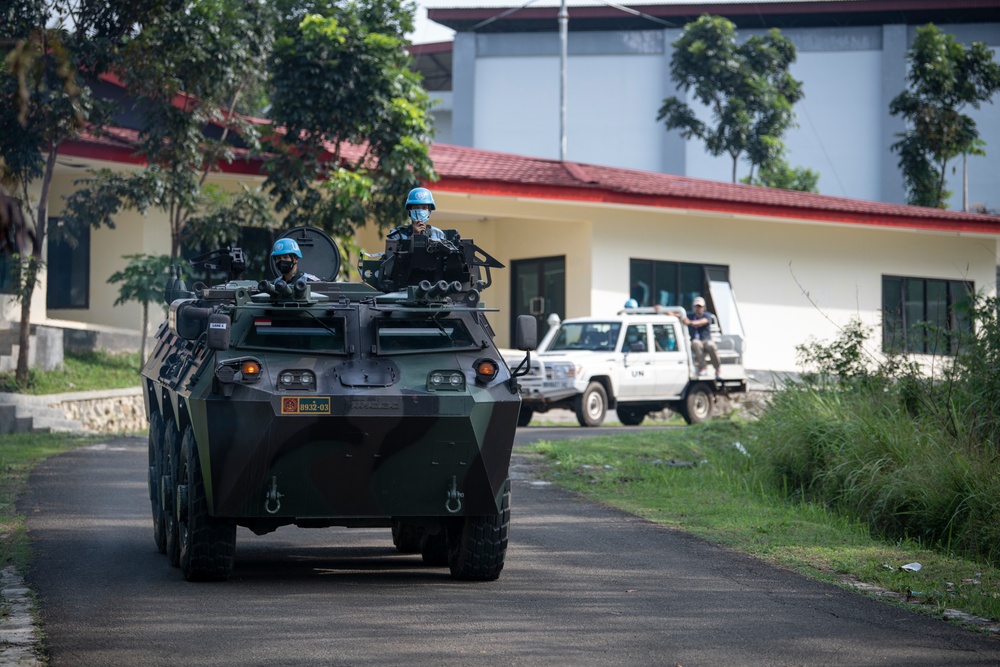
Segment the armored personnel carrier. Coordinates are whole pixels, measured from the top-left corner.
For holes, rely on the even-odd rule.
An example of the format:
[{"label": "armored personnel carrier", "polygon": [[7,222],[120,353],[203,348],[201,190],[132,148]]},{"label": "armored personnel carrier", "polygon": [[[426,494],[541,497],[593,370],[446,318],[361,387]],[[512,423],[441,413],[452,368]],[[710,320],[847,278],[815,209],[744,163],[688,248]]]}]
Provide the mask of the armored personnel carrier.
[{"label": "armored personnel carrier", "polygon": [[[420,236],[386,243],[386,253],[360,263],[363,283],[333,282],[340,266],[340,250],[323,231],[302,226],[285,233],[301,247],[303,268],[320,276],[320,282],[285,283],[271,262],[275,280],[245,281],[246,261],[240,249],[221,249],[191,261],[228,276],[221,285],[188,287],[177,277],[168,282],[169,317],[156,334],[155,348],[141,371],[149,426],[149,486],[156,546],[188,580],[226,580],[232,573],[238,525],[260,536],[282,527],[387,527],[398,551],[420,553],[426,565],[447,566],[455,579],[485,580],[497,579],[504,565],[510,517],[509,463],[520,401],[516,377],[497,350],[479,293],[492,283],[491,270],[503,266],[471,242],[450,231],[445,241]],[[514,336],[519,350],[535,348],[534,320],[526,315]]]}]

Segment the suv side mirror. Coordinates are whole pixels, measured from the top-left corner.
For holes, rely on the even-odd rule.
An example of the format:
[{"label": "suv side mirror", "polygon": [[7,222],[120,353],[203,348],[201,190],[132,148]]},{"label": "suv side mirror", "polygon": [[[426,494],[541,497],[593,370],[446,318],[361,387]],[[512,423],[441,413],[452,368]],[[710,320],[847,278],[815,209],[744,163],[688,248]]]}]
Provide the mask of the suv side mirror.
[{"label": "suv side mirror", "polygon": [[515,345],[517,350],[528,351],[537,348],[537,321],[532,315],[520,315],[517,319],[517,323],[515,335]]}]

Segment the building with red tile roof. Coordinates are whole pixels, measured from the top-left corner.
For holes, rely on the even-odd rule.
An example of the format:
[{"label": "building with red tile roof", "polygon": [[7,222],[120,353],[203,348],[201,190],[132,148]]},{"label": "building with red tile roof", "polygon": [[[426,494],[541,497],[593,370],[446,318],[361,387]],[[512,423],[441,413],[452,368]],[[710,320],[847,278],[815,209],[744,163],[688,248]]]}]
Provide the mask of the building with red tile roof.
[{"label": "building with red tile roof", "polygon": [[[435,143],[430,150],[440,180],[429,184],[438,203],[431,222],[439,227],[456,229],[506,265],[484,296],[501,344],[509,344],[510,324],[519,312],[534,312],[543,323],[553,312],[563,318],[616,312],[630,296],[644,303],[688,306],[696,295],[708,296],[711,308],[727,307],[708,294],[708,277],[732,286],[747,342],[745,363],[759,378],[796,369],[795,348],[813,336],[830,339],[852,317],[873,327],[872,349],[877,354],[886,341],[946,313],[945,328],[962,326],[953,308],[968,290],[995,294],[1000,217],[865,201],[503,153]],[[123,254],[161,252],[167,245],[168,226],[154,214],[121,213],[116,230],[94,230],[88,246],[89,296],[86,307],[48,309],[47,318],[134,329],[141,319],[137,307],[111,308],[115,296],[106,278],[124,265]],[[100,136],[85,136],[62,147],[53,193],[53,216],[86,167],[137,168],[142,161],[133,154],[134,132],[119,129]],[[222,188],[261,183],[260,163],[245,153],[210,178]],[[368,252],[381,250],[384,229],[403,222],[402,203],[399,220],[360,230],[356,241]],[[883,315],[888,309],[895,320],[883,327]]]}]

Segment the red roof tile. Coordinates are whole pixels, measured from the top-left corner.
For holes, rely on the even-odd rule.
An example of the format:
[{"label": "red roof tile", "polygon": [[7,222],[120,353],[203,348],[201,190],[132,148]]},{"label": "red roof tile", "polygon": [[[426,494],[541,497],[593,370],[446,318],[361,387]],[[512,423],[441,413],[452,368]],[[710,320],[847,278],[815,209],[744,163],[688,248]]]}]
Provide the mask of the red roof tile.
[{"label": "red roof tile", "polygon": [[[808,221],[995,235],[1000,235],[1000,217],[869,201],[707,180],[674,175],[524,156],[445,144],[432,144],[429,153],[440,179],[429,187],[445,191],[508,197],[588,203],[626,205],[677,210],[700,210],[722,213]],[[87,134],[76,141],[64,143],[59,151],[64,154],[141,165],[144,160],[134,155],[136,131],[115,128],[100,137]],[[222,171],[258,175],[260,161],[242,152],[238,160],[222,166]]]},{"label": "red roof tile", "polygon": [[626,204],[663,208],[712,210],[722,212],[810,220],[938,229],[944,231],[1000,234],[1000,217],[853,199],[619,168],[522,156],[435,143],[429,153],[442,180],[433,187],[443,190],[588,202]]}]

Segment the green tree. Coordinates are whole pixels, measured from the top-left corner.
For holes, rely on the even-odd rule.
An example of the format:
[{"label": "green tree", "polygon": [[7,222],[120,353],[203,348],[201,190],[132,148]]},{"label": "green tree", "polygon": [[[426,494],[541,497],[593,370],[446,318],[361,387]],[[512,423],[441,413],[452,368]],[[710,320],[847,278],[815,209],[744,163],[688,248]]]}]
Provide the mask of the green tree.
[{"label": "green tree", "polygon": [[[134,34],[139,20],[157,15],[163,3],[158,0],[139,2],[128,0],[76,3],[63,0],[8,0],[0,9],[0,47],[6,55],[0,70],[0,199],[7,214],[1,217],[5,249],[20,265],[20,288],[17,295],[21,305],[17,382],[23,384],[28,380],[30,305],[42,264],[47,228],[49,194],[59,149],[63,142],[77,138],[88,125],[98,124],[106,108],[92,97],[84,75],[96,76],[114,63],[118,47]],[[37,193],[32,189],[40,183]]]},{"label": "green tree", "polygon": [[156,303],[164,304],[164,287],[170,275],[172,261],[169,255],[154,255],[136,254],[123,256],[129,262],[124,270],[113,273],[107,281],[112,284],[121,283],[118,297],[114,303],[115,307],[133,301],[142,305],[142,316],[140,362],[146,359],[146,345],[149,304]]},{"label": "green tree", "polygon": [[975,122],[962,112],[967,106],[977,110],[1000,89],[1000,66],[994,60],[992,50],[982,42],[974,42],[967,48],[956,42],[954,36],[944,34],[932,23],[918,29],[913,43],[907,54],[909,69],[907,77],[909,87],[890,102],[890,114],[903,116],[907,123],[907,130],[897,135],[901,139],[891,147],[900,155],[899,163],[907,192],[907,202],[914,205],[945,208],[951,193],[944,188],[947,161],[963,154],[984,155],[984,143],[979,137]]},{"label": "green tree", "polygon": [[133,174],[100,170],[77,182],[84,185],[68,198],[65,220],[68,235],[83,225],[115,227],[114,218],[121,209],[158,209],[167,215],[171,230],[171,257],[179,257],[183,241],[200,240],[210,244],[231,236],[239,224],[266,224],[271,220],[265,197],[260,191],[245,187],[232,194],[206,183],[209,174],[238,157],[232,139],[235,135],[250,151],[260,146],[257,126],[234,112],[244,92],[258,89],[265,77],[265,63],[273,39],[271,10],[262,3],[239,0],[190,0],[146,23],[137,36],[121,49],[120,75],[141,118],[138,152],[149,166]]},{"label": "green tree", "polygon": [[751,165],[751,178],[755,167],[765,167],[780,157],[784,148],[782,137],[794,121],[793,105],[803,97],[802,86],[787,70],[797,57],[793,43],[774,28],[764,36],[754,36],[737,46],[735,26],[724,17],[705,15],[686,25],[680,37],[673,43],[674,51],[671,61],[671,77],[686,94],[693,89],[694,99],[710,109],[713,125],[703,122],[686,102],[675,96],[664,99],[657,119],[664,121],[668,130],[678,130],[685,139],[696,137],[704,141],[707,149],[714,157],[727,153],[733,159],[732,182],[736,182],[738,160],[744,153]]},{"label": "green tree", "polygon": [[412,29],[413,4],[392,0],[363,0],[347,3],[305,3],[288,0],[276,3],[281,17],[270,65],[271,116],[281,130],[270,138],[268,146],[271,155],[266,186],[287,225],[312,224],[343,238],[370,220],[387,226],[398,213],[408,190],[435,176],[427,152],[432,133],[427,118],[429,102],[405,50],[405,33]]},{"label": "green tree", "polygon": [[739,180],[743,183],[795,191],[818,192],[818,186],[819,174],[809,169],[791,167],[782,156],[768,164],[761,166],[756,175],[745,177]]}]

